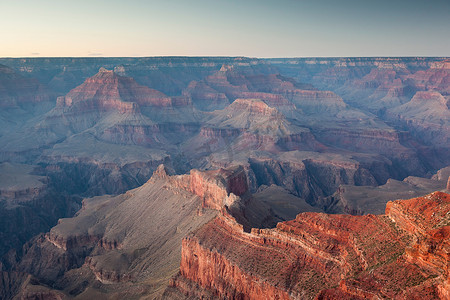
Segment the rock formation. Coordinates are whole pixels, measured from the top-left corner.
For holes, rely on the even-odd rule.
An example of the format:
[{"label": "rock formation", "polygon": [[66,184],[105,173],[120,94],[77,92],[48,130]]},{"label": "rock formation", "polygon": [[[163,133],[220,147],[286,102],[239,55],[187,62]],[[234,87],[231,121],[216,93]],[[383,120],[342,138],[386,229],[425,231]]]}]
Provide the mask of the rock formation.
[{"label": "rock formation", "polygon": [[[331,298],[362,297],[408,297],[416,292],[420,296],[445,294],[446,285],[435,271],[442,266],[441,250],[431,254],[440,242],[431,231],[425,238],[425,226],[420,236],[396,227],[388,217],[368,216],[357,218],[319,214],[323,212],[357,214],[383,213],[386,202],[399,198],[417,197],[449,186],[447,167],[450,163],[448,154],[449,58],[309,58],[263,59],[215,57],[155,57],[151,58],[0,58],[0,161],[0,238],[1,298],[66,297],[93,298],[158,297],[180,265],[182,238],[220,212],[224,216],[191,235],[183,245],[235,275],[219,276],[200,262],[207,275],[200,280],[211,289],[196,288],[197,283],[178,276],[167,293],[184,298],[177,290],[183,290],[193,297],[216,297],[219,290],[230,297],[242,297],[254,286],[254,295]],[[283,246],[272,261],[286,270],[278,273],[257,261],[261,248],[261,238]],[[383,233],[393,241],[381,237],[380,244],[367,244]],[[237,259],[249,244],[247,262]],[[307,276],[291,271],[307,265]],[[397,275],[400,263],[410,281]],[[83,197],[87,197],[82,210],[72,219]],[[182,257],[196,265],[188,250]],[[221,241],[216,244],[206,236],[212,233]],[[353,230],[359,231],[352,240],[347,239]],[[183,273],[191,273],[189,265],[183,265]],[[229,230],[232,238],[224,237],[223,229]],[[316,249],[320,255],[313,255],[305,249]],[[304,248],[293,246],[293,241],[301,242]],[[308,291],[300,288],[305,278]],[[362,244],[374,252],[363,252]],[[392,286],[398,281],[401,291]],[[250,284],[238,283],[238,277]],[[398,240],[399,249],[391,243]],[[321,276],[330,272],[330,279]]]},{"label": "rock formation", "polygon": [[402,199],[410,197],[416,197],[425,195],[433,191],[445,189],[448,181],[450,168],[447,167],[438,171],[431,179],[410,176],[401,181],[390,179],[384,185],[376,186],[363,186],[341,185],[333,195],[328,197],[324,202],[327,203],[327,212],[332,213],[343,213],[359,215],[370,213],[377,214],[382,214],[385,210],[386,202],[398,199]]},{"label": "rock formation", "polygon": [[[216,215],[226,205],[230,206],[237,205],[240,200],[239,196],[247,193],[247,179],[242,168],[204,172],[194,170],[188,175],[171,175],[167,168],[162,165],[157,168],[150,180],[142,186],[116,197],[102,196],[83,200],[83,206],[74,218],[62,219],[46,234],[36,238],[24,248],[23,258],[12,268],[20,272],[31,274],[36,277],[34,286],[41,286],[50,282],[55,287],[74,296],[84,292],[88,293],[94,291],[101,293],[105,291],[120,296],[130,292],[135,295],[158,292],[177,271],[181,255],[181,239]],[[32,294],[32,284],[25,284],[20,291],[21,295]],[[86,285],[78,280],[74,281],[72,275],[82,273],[76,276],[91,284]],[[114,290],[118,284],[124,291]],[[148,285],[149,280],[158,283]],[[101,289],[95,282],[101,282]]]},{"label": "rock formation", "polygon": [[35,79],[26,78],[18,74],[12,69],[4,65],[0,65],[0,107],[3,109],[20,106],[39,103],[40,102],[47,102],[52,100],[52,94],[46,87],[39,83],[39,81]]},{"label": "rock formation", "polygon": [[212,298],[219,296],[230,298],[261,299],[297,299],[367,298],[378,297],[408,299],[412,297],[420,297],[426,299],[447,299],[449,289],[449,272],[448,267],[450,195],[436,192],[425,197],[388,202],[385,215],[352,216],[309,213],[299,214],[295,220],[279,223],[276,229],[253,229],[249,234],[230,216],[226,213],[216,218],[183,240],[182,256],[179,274],[171,281],[171,287],[165,292],[168,297],[179,295]]},{"label": "rock formation", "polygon": [[411,101],[400,106],[388,110],[387,114],[390,119],[410,128],[410,131],[420,139],[427,143],[432,144],[436,147],[446,146],[450,138],[449,134],[450,130],[450,97],[446,97],[435,91],[422,91],[415,94]]}]

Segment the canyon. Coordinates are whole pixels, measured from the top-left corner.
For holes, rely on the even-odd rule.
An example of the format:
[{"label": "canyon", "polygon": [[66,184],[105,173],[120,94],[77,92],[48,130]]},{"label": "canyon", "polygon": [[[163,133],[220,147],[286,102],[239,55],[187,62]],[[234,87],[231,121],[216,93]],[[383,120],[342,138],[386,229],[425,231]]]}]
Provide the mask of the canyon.
[{"label": "canyon", "polygon": [[169,298],[185,298],[194,297],[211,299],[219,296],[232,299],[332,299],[398,298],[420,297],[424,299],[448,298],[449,276],[448,268],[450,194],[435,192],[424,197],[388,202],[385,215],[350,216],[346,215],[329,215],[317,213],[301,213],[294,220],[278,223],[276,229],[254,229],[248,234],[232,216],[223,214],[183,239],[180,272],[171,282],[171,287],[164,294]]},{"label": "canyon", "polygon": [[431,299],[448,297],[448,194],[450,186],[450,89],[450,64],[448,58],[310,58],[262,59],[239,57],[151,57],[139,58],[0,58],[0,299],[74,299],[147,298],[152,299],[219,298],[334,299],[383,297],[405,299],[416,297]]}]

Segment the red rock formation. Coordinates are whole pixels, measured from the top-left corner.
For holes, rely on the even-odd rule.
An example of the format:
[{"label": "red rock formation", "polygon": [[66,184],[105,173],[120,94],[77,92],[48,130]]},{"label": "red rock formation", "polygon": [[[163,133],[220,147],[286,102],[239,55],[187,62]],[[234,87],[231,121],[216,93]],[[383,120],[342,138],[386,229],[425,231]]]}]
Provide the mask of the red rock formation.
[{"label": "red rock formation", "polygon": [[408,299],[412,298],[435,299],[448,299],[449,292],[450,228],[449,222],[450,208],[450,195],[436,192],[425,197],[388,202],[385,215],[349,216],[345,215],[330,215],[315,213],[303,213],[298,215],[295,220],[279,223],[276,229],[252,229],[251,233],[243,232],[242,227],[226,212],[183,240],[182,257],[179,275],[173,279],[171,284],[186,295],[209,295],[248,299],[313,299],[385,298]]},{"label": "red rock formation", "polygon": [[409,248],[406,249],[406,256],[411,262],[431,268],[436,269],[441,269],[448,278],[449,273],[450,251],[450,227],[448,223],[449,219],[450,203],[450,196],[444,193],[436,192],[422,198],[414,198],[409,200],[389,202],[386,207],[386,213],[397,226],[408,233],[413,237],[413,241]]},{"label": "red rock formation", "polygon": [[444,61],[434,63],[429,69],[418,71],[406,77],[408,79],[412,82],[417,89],[422,90],[433,90],[438,91],[442,93],[448,94],[450,91],[450,63],[449,59]]},{"label": "red rock formation", "polygon": [[65,97],[58,97],[57,106],[62,107],[70,107],[76,105],[81,105],[87,109],[91,109],[95,108],[106,111],[116,109],[123,113],[132,111],[136,109],[136,104],[143,106],[149,106],[164,107],[172,105],[172,100],[161,92],[140,85],[135,82],[133,78],[121,76],[112,71],[101,68],[97,74],[87,79],[84,83],[70,91]]},{"label": "red rock formation", "polygon": [[[202,207],[215,209],[220,211],[225,205],[230,206],[243,195],[248,192],[248,185],[245,170],[240,166],[233,169],[222,169],[203,172],[195,169],[191,170],[190,175],[181,175],[169,177],[169,180],[172,186],[183,189],[195,195],[199,196],[202,201]],[[151,180],[156,180],[156,178],[168,178],[167,172],[162,164],[154,174]]]}]

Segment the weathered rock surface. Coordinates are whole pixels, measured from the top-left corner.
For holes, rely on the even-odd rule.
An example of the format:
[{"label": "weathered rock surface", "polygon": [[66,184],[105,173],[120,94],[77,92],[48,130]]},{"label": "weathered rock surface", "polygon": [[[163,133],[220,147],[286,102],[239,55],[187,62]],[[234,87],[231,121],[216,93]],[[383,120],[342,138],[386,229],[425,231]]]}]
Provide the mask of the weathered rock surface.
[{"label": "weathered rock surface", "polygon": [[[0,68],[0,95],[8,94],[7,106],[0,110],[0,162],[16,162],[40,166],[37,175],[45,177],[45,184],[29,189],[24,185],[14,191],[2,192],[12,200],[1,209],[4,232],[3,240],[16,248],[3,258],[1,268],[10,271],[22,254],[21,244],[33,235],[54,225],[58,217],[71,216],[77,207],[76,196],[89,197],[106,193],[117,194],[145,183],[160,163],[169,165],[184,175],[165,178],[182,191],[197,197],[198,213],[228,205],[228,211],[248,233],[251,227],[272,228],[279,222],[286,221],[303,211],[362,213],[381,212],[387,200],[418,195],[445,187],[445,172],[435,175],[441,179],[431,180],[411,176],[429,177],[439,169],[449,165],[447,131],[449,84],[449,58],[319,58],[295,59],[202,58],[161,57],[157,58],[98,58],[0,59],[1,63],[14,68]],[[27,284],[20,295],[54,296],[49,285],[72,297],[101,298],[106,290],[123,298],[132,290],[143,296],[160,284],[151,281],[150,287],[135,283],[134,272],[146,264],[134,263],[141,254],[140,249],[123,248],[123,237],[103,237],[116,223],[122,227],[126,215],[105,223],[105,230],[91,236],[41,236],[25,247],[30,264],[37,256],[43,259],[31,270],[40,276],[37,285]],[[322,293],[323,298],[341,298],[349,294],[341,288]],[[53,90],[48,94],[61,96],[54,108],[55,96],[48,101],[46,85]],[[183,280],[185,287],[192,287],[192,282]],[[110,208],[109,215],[120,215]],[[138,233],[126,231],[124,237]],[[57,260],[63,268],[54,265]]]},{"label": "weathered rock surface", "polygon": [[304,91],[300,89],[313,89],[312,86],[298,83],[290,79],[277,74],[255,74],[254,70],[247,69],[224,64],[219,71],[207,77],[202,81],[197,81],[191,82],[187,88],[183,91],[183,95],[191,97],[194,104],[198,109],[209,111],[224,108],[238,98],[249,99],[255,98],[260,99],[272,107],[276,108],[289,116],[294,116],[295,105],[288,101],[288,97]]},{"label": "weathered rock surface", "polygon": [[[400,143],[419,152],[420,160],[431,166],[434,170],[439,169],[448,165],[448,128],[447,119],[450,72],[448,58],[333,58],[325,59],[317,58],[315,59],[269,59],[271,63],[279,68],[281,74],[289,76],[303,82],[311,83],[320,88],[330,90],[341,96],[345,103],[352,107],[361,109],[368,115],[373,112],[397,131],[408,131],[410,137]],[[356,117],[355,111],[350,114],[346,113],[347,122],[351,116]],[[340,122],[329,128],[334,130]],[[348,122],[348,127],[355,127],[356,123],[352,125]],[[370,125],[365,128],[376,128]],[[362,119],[369,120],[366,116]]]},{"label": "weathered rock surface", "polygon": [[[202,172],[194,169],[187,175],[172,175],[167,167],[160,165],[148,182],[141,187],[118,196],[101,196],[83,200],[83,207],[74,218],[61,219],[49,232],[34,239],[24,247],[17,263],[12,258],[9,262],[13,271],[34,275],[34,284],[24,283],[18,292],[31,294],[46,291],[46,285],[54,288],[48,292],[63,293],[68,297],[97,294],[102,297],[133,295],[161,295],[169,280],[178,271],[181,255],[181,239],[213,218],[220,210],[245,225],[235,225],[244,230],[248,230],[252,227],[273,227],[275,223],[289,218],[297,212],[308,210],[321,211],[308,205],[304,200],[291,195],[281,188],[269,187],[253,196],[249,194],[248,180],[243,166]],[[280,195],[287,197],[285,201],[280,199]]]},{"label": "weathered rock surface", "polygon": [[401,124],[406,127],[419,139],[436,147],[447,147],[450,139],[450,98],[444,96],[438,92],[434,91],[422,91],[416,93],[413,98],[409,102],[397,107],[391,109],[387,111],[387,116],[392,120]]},{"label": "weathered rock surface", "polygon": [[166,291],[166,296],[176,295],[214,297],[257,299],[295,299],[365,298],[382,297],[408,299],[412,297],[428,299],[446,299],[448,295],[448,267],[450,194],[435,192],[425,197],[389,202],[386,208],[386,215],[351,216],[310,213],[299,214],[295,220],[279,223],[276,229],[255,229],[248,233],[230,216],[226,214],[219,216],[183,240],[182,257],[179,274],[171,281],[172,288]]},{"label": "weathered rock surface", "polygon": [[[74,218],[63,219],[48,233],[37,238],[23,249],[23,258],[12,268],[36,276],[39,285],[47,283],[67,294],[74,296],[84,294],[96,293],[113,295],[157,295],[162,287],[166,286],[169,278],[177,272],[181,255],[181,239],[187,234],[211,219],[225,205],[233,206],[234,201],[240,201],[239,195],[247,194],[247,179],[242,168],[204,172],[194,170],[188,175],[171,175],[167,168],[161,165],[147,183],[140,187],[118,196],[103,196],[84,200],[82,208]],[[25,285],[21,291],[27,291],[30,285]],[[73,276],[78,273],[84,274],[77,278]]]},{"label": "weathered rock surface", "polygon": [[24,77],[18,74],[12,69],[4,65],[0,65],[0,106],[2,110],[10,107],[14,107],[29,104],[35,104],[41,102],[47,102],[52,100],[54,101],[51,93],[47,88],[40,84],[38,80]]},{"label": "weathered rock surface", "polygon": [[9,200],[15,202],[10,204],[11,206],[20,202],[30,200],[40,195],[45,189],[45,183],[49,180],[43,176],[33,175],[32,173],[36,166],[16,164],[13,164],[5,162],[0,164],[0,200],[6,202]]}]

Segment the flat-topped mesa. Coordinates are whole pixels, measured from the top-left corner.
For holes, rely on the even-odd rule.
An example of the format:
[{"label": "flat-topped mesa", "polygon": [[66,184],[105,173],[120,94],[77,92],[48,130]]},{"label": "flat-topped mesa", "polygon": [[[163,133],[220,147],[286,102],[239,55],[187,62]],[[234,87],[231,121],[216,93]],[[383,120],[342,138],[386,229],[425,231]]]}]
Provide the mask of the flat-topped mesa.
[{"label": "flat-topped mesa", "polygon": [[236,99],[227,109],[227,110],[236,111],[246,111],[253,115],[271,116],[275,116],[279,115],[279,112],[274,108],[269,107],[268,105],[259,99]]},{"label": "flat-topped mesa", "polygon": [[298,107],[306,112],[316,112],[320,113],[327,112],[336,112],[340,110],[345,109],[347,106],[343,100],[343,99],[333,92],[329,91],[303,90],[298,89],[287,92],[284,96],[289,99]]},{"label": "flat-topped mesa", "polygon": [[270,93],[260,92],[242,92],[242,97],[248,99],[259,99],[265,102],[268,106],[277,108],[280,107],[286,106],[295,109],[295,105],[285,98],[283,95]]},{"label": "flat-topped mesa", "polygon": [[424,197],[390,202],[386,209],[387,215],[352,216],[348,215],[329,215],[321,213],[301,213],[293,220],[279,223],[275,229],[253,229],[247,233],[226,210],[215,219],[206,224],[183,240],[180,273],[172,280],[171,285],[186,296],[195,295],[199,297],[203,295],[222,296],[229,298],[262,299],[323,299],[378,298],[382,297],[400,299],[420,298],[429,299],[448,299],[450,286],[448,268],[450,248],[450,195],[436,192]]},{"label": "flat-topped mesa", "polygon": [[445,60],[431,63],[430,68],[431,69],[438,69],[449,70],[450,72],[450,59],[447,59]]},{"label": "flat-topped mesa", "polygon": [[187,100],[176,99],[172,101],[172,99],[164,94],[148,87],[139,85],[133,78],[119,75],[113,71],[104,68],[100,68],[99,72],[90,78],[86,79],[84,83],[73,89],[65,96],[57,98],[57,107],[67,107],[80,106],[80,109],[92,109],[96,108],[102,110],[106,110],[117,109],[125,112],[135,110],[138,106],[165,107],[172,106],[174,103],[178,105],[188,102]]},{"label": "flat-topped mesa", "polygon": [[48,178],[44,176],[33,175],[33,171],[36,167],[31,165],[15,164],[5,162],[0,164],[0,201],[5,200],[10,204],[14,203],[15,204],[22,202],[30,201],[37,198],[41,195],[45,194],[47,188]]}]

